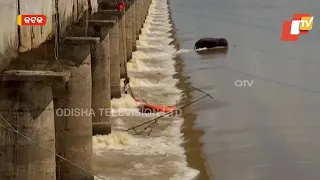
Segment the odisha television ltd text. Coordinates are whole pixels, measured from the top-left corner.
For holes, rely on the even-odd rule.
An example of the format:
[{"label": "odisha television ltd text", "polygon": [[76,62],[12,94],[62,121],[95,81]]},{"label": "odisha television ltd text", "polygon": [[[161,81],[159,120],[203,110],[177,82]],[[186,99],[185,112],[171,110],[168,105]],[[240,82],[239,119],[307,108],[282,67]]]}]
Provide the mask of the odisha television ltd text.
[{"label": "odisha television ltd text", "polygon": [[148,109],[146,108],[142,109],[134,108],[122,108],[118,109],[102,108],[97,108],[96,110],[89,108],[57,108],[55,111],[55,115],[58,116],[71,116],[75,117],[88,116],[157,116],[165,114],[177,116],[181,116],[182,114],[182,110],[180,109],[170,112],[172,113],[159,112],[152,109]]}]

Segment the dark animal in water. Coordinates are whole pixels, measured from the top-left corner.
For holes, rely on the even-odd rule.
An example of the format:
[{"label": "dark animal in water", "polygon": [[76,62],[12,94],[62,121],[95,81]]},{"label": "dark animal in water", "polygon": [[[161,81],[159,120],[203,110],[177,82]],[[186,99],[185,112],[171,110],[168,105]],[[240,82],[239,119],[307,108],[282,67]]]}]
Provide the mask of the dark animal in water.
[{"label": "dark animal in water", "polygon": [[228,41],[224,38],[203,38],[199,40],[195,43],[194,49],[207,48],[224,47],[228,47]]}]

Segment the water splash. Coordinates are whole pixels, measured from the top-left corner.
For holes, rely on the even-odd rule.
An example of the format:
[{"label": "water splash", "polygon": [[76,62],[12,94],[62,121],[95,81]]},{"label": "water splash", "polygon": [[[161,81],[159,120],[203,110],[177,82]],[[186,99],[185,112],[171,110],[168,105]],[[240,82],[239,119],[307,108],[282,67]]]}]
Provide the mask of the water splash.
[{"label": "water splash", "polygon": [[[119,131],[136,125],[149,120],[153,118],[143,116],[129,117],[125,116],[123,117],[112,117],[111,120],[113,131],[110,135],[93,137],[94,155],[94,169],[99,175],[104,176],[105,180],[111,179],[115,180],[130,179],[169,179],[175,180],[181,179],[186,180],[194,178],[198,173],[196,170],[189,168],[186,159],[184,149],[181,145],[184,141],[180,132],[184,119],[179,117],[168,117],[164,118],[153,128],[152,135],[148,136],[144,133],[143,129],[149,127],[142,127],[136,130],[142,133],[138,136],[134,136],[130,134]],[[174,46],[169,44],[174,40],[171,37],[172,26],[170,22],[167,0],[155,0],[150,4],[149,13],[137,42],[137,51],[133,52],[133,56],[127,65],[128,74],[130,78],[130,85],[135,96],[145,100],[149,103],[153,104],[168,105],[174,105],[182,98],[182,91],[175,87],[178,81],[172,77],[176,74],[174,57],[179,53]],[[119,110],[123,108],[137,108],[137,104],[133,98],[124,93],[121,98],[112,100],[111,105],[114,110]]]}]

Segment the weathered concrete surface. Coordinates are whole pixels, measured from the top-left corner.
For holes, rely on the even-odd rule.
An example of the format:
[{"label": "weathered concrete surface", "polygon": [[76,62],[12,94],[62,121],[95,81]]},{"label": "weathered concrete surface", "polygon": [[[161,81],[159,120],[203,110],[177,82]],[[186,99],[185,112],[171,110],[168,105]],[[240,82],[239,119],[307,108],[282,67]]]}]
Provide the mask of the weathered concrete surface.
[{"label": "weathered concrete surface", "polygon": [[152,1],[151,0],[147,0],[147,7],[146,18],[148,16],[149,10],[150,5]]},{"label": "weathered concrete surface", "polygon": [[144,3],[145,9],[144,7],[145,10],[143,22],[145,22],[145,20],[147,16],[149,11],[149,7],[151,2],[150,0],[146,0],[144,1],[145,5]]},{"label": "weathered concrete surface", "polygon": [[[120,50],[120,43],[123,43],[123,41],[120,41],[120,38],[123,37],[122,30],[120,28],[121,24],[120,15],[119,11],[118,13],[114,11],[110,12],[109,6],[105,5],[103,10],[102,8],[100,12],[97,12],[99,13],[93,15],[90,19],[99,20],[115,20],[116,22],[113,27],[108,28],[109,37],[110,43],[110,53],[111,61],[110,65],[111,67],[110,74],[111,80],[110,84],[111,88],[111,98],[119,98],[121,97],[120,74],[121,57]],[[122,56],[123,59],[126,56]]]},{"label": "weathered concrete surface", "polygon": [[126,78],[127,76],[126,70],[127,66],[127,61],[126,44],[126,16],[124,12],[120,18],[119,23],[120,32],[119,35],[119,42],[120,50],[119,48],[120,58],[120,77],[122,78]]},{"label": "weathered concrete surface", "polygon": [[0,126],[10,128],[8,124],[2,119],[2,117],[12,125],[17,131],[30,138],[51,151],[51,152],[40,147],[37,144],[14,132],[0,127],[0,180],[56,180],[55,147],[54,113],[53,104],[52,90],[50,86],[42,82],[11,82],[1,82],[0,84],[0,110],[1,114],[0,121]]},{"label": "weathered concrete surface", "polygon": [[[26,53],[21,53],[19,58],[11,63],[10,69],[39,70],[45,70],[59,72],[71,72],[70,80],[66,83],[55,81],[52,86],[54,106],[56,145],[56,153],[62,156],[80,166],[88,170],[92,170],[92,118],[89,110],[91,109],[91,70],[90,47],[89,43],[96,43],[93,38],[80,38],[86,35],[86,30],[83,25],[73,27],[71,33],[65,33],[73,37],[80,37],[78,38],[68,38],[68,44],[77,44],[73,41],[77,41],[84,45],[70,45],[60,44],[58,48],[59,52],[59,59],[55,59],[54,47],[54,41],[49,41],[38,48]],[[87,172],[82,170],[66,161],[56,157],[56,174],[58,180],[93,180],[93,175]],[[87,40],[87,45],[84,44]]]},{"label": "weathered concrete surface", "polygon": [[111,59],[111,76],[110,74],[111,80],[111,98],[119,98],[121,97],[120,76],[120,61],[119,42],[120,36],[119,23],[115,23],[117,24],[113,27],[109,29],[110,47],[111,47],[110,51]]},{"label": "weathered concrete surface", "polygon": [[142,0],[143,11],[142,16],[142,28],[143,26],[143,25],[145,21],[146,16],[148,11],[148,5],[147,0]]},{"label": "weathered concrete surface", "polygon": [[[63,46],[58,48],[63,50],[59,52],[60,60],[56,61],[52,61],[52,57],[35,58],[38,53],[29,53],[30,64],[37,64],[39,60],[50,59],[38,67],[38,69],[57,70],[71,71],[72,75],[68,83],[55,82],[53,89],[53,98],[55,105],[48,105],[48,107],[54,108],[56,113],[54,113],[55,118],[56,152],[88,170],[92,169],[92,126],[99,124],[107,125],[108,120],[98,116],[92,123],[92,113],[91,108],[110,107],[110,98],[119,98],[121,95],[120,78],[124,71],[125,63],[132,55],[132,51],[136,48],[135,41],[140,33],[146,14],[147,8],[143,7],[143,0],[138,0],[135,4],[131,6],[132,12],[132,21],[128,18],[123,18],[125,26],[120,21],[112,28],[108,29],[110,45],[111,49],[105,44],[95,45],[93,58],[97,58],[106,59],[108,53],[107,49],[110,50],[110,59],[109,63],[110,73],[109,84],[107,75],[103,74],[108,71],[108,61],[95,61],[91,66],[90,45],[74,46]],[[58,158],[57,159],[57,179],[62,180],[93,180],[93,176],[89,173],[78,168]],[[51,168],[52,161],[50,160],[42,164],[36,164],[37,178],[28,173],[30,178],[16,178],[16,180],[54,180],[55,172],[55,168]],[[44,119],[43,116],[49,117],[49,110],[41,112],[45,115],[34,116],[32,111],[27,115],[22,115],[17,117],[28,119],[28,122],[34,123],[35,131],[27,131],[40,136],[37,132],[43,132],[36,123],[39,121],[49,123],[48,118]],[[26,84],[21,84],[11,87],[10,83],[2,83],[0,87],[0,109],[4,98],[8,98],[4,93],[9,88],[17,88],[9,92],[17,91],[18,87],[24,91]],[[46,86],[43,91],[35,87],[37,93],[33,92],[34,96],[30,96],[30,92],[26,93],[36,101],[40,101],[40,96],[51,96],[44,93],[50,88]],[[9,165],[3,163],[3,159],[1,157],[0,172],[0,178],[1,180],[12,171],[8,170]],[[8,132],[0,128],[0,157],[3,153],[3,140],[8,136]],[[61,110],[61,108],[65,109],[74,110],[70,116],[61,116],[57,114],[57,110]],[[54,132],[51,130],[43,129],[47,132],[39,138],[52,142],[47,144],[54,148],[54,143],[48,139],[49,137],[48,132]],[[40,155],[42,160],[50,156],[37,149],[33,151]],[[20,147],[25,151],[16,151],[12,148],[12,153],[21,155],[26,152],[26,148]],[[126,33],[120,30],[118,26],[122,25],[124,30],[128,32],[130,28],[131,23],[131,44],[130,41],[130,33]],[[25,68],[21,61],[16,61],[15,67],[21,67],[28,69],[28,64]],[[125,53],[121,53],[121,46],[120,42],[125,42],[122,49],[129,52]],[[16,163],[16,159],[5,159],[5,162],[12,162]],[[36,158],[31,156],[21,158],[22,162],[26,162],[26,158]],[[41,176],[46,171],[53,176]],[[92,83],[96,85],[95,92],[92,92]],[[29,102],[30,98],[22,96],[14,98],[26,98]],[[91,69],[94,77],[91,83]],[[127,39],[127,41],[119,41],[122,35],[122,39]],[[130,11],[125,16],[130,17]],[[34,52],[43,51],[35,49]],[[45,48],[53,48],[51,45]],[[108,87],[111,95],[108,95]],[[11,108],[16,104],[10,104]],[[124,62],[119,60],[124,58]],[[94,102],[92,103],[91,95]],[[50,66],[53,62],[54,66]],[[24,171],[19,173],[26,173]],[[20,101],[16,99],[13,100]]]},{"label": "weathered concrete surface", "polygon": [[132,9],[132,20],[133,18],[132,23],[132,51],[136,51],[137,47],[136,45],[136,41],[138,36],[137,35],[137,27],[136,23],[138,22],[136,18],[137,18],[136,13],[136,5],[134,4],[132,4],[130,8]]},{"label": "weathered concrete surface", "polygon": [[71,73],[67,72],[63,72],[45,71],[38,71],[18,70],[9,70],[7,71],[2,72],[4,73],[0,73],[0,81],[20,81],[37,82],[41,81],[43,82],[50,83],[54,80],[59,80],[65,82],[66,82],[69,80]]},{"label": "weathered concrete surface", "polygon": [[126,26],[125,24],[126,32],[126,47],[127,61],[129,61],[132,57],[132,50],[133,42],[132,44],[133,38],[132,30],[133,22],[133,9],[134,11],[133,7],[135,6],[131,6],[126,12]]},{"label": "weathered concrete surface", "polygon": [[110,81],[110,43],[108,31],[107,27],[95,27],[96,36],[101,37],[101,43],[93,45],[91,45],[91,54],[92,60],[91,64],[92,78],[92,108],[96,115],[92,117],[93,129],[93,135],[98,135],[96,134],[105,135],[111,133],[111,125],[109,121],[110,117],[106,115],[105,110],[108,110],[110,107],[111,94]]},{"label": "weathered concrete surface", "polygon": [[[59,44],[59,60],[55,60],[54,49],[54,43],[50,41],[38,48],[20,55],[20,58],[11,65],[10,69],[43,70],[49,70],[57,72],[66,71],[71,73],[70,79],[67,84],[55,81],[52,85],[55,114],[56,153],[62,156],[80,166],[90,171],[92,168],[92,117],[90,113],[91,107],[91,91],[92,87],[91,76],[91,66],[90,47],[89,43],[96,43],[93,38],[87,38],[87,46],[85,43],[85,38],[80,38],[83,33],[79,33],[86,30],[81,25],[77,31],[70,33],[70,37],[80,37],[78,38],[68,38],[67,44],[76,44],[75,40],[84,45],[71,45]],[[87,172],[82,170],[66,161],[56,157],[56,174],[58,180],[93,180],[93,175]]]},{"label": "weathered concrete surface", "polygon": [[148,13],[148,9],[149,5],[147,0],[143,0],[142,4],[143,2],[143,11],[144,9],[143,13],[142,26],[143,28],[143,24],[145,21],[145,19]]},{"label": "weathered concrete surface", "polygon": [[135,11],[136,27],[136,37],[138,40],[139,36],[139,34],[141,33],[140,29],[141,31],[142,21],[142,14],[141,16],[142,12],[141,5],[141,0],[136,0],[134,4],[135,6]]},{"label": "weathered concrete surface", "polygon": [[[59,83],[56,83],[53,89],[55,108],[56,152],[60,155],[68,159],[78,165],[88,170],[92,170],[92,129],[91,98],[92,93],[91,70],[90,45],[73,46],[69,45],[62,45],[60,48],[60,59],[57,63],[60,67],[71,72],[71,76],[67,85]],[[65,161],[58,158],[56,159],[57,165],[57,180],[93,180],[93,176],[89,173],[84,171]],[[67,112],[62,113],[61,110],[67,110]]]}]

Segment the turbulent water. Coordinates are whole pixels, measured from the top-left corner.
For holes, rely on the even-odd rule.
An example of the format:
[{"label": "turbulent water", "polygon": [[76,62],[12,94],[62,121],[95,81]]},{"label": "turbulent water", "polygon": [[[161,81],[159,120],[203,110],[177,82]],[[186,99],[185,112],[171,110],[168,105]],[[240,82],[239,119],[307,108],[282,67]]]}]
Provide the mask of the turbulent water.
[{"label": "turbulent water", "polygon": [[[187,88],[178,89],[182,83],[172,77],[179,74],[185,83],[211,94],[215,99],[204,99],[186,111],[187,116],[162,118],[158,123],[137,128],[138,136],[132,130],[127,133],[121,132],[128,128],[151,119],[157,115],[139,116],[136,101],[130,96],[124,94],[121,99],[112,100],[113,113],[117,114],[125,109],[131,113],[135,112],[136,116],[112,116],[113,133],[107,136],[94,136],[94,171],[105,179],[118,180],[151,180],[186,180],[190,179],[205,180],[211,179],[218,180],[320,180],[320,160],[318,155],[320,150],[320,125],[319,120],[320,66],[318,49],[320,45],[318,23],[315,18],[320,16],[319,1],[315,0],[300,1],[296,0],[196,0],[170,0],[170,17],[168,3],[164,0],[154,0],[138,41],[138,50],[133,54],[133,58],[128,64],[128,73],[131,79],[130,84],[136,97],[152,104],[172,105],[183,100],[184,92],[189,100],[196,100],[199,94]],[[293,13],[309,13],[315,17],[314,28],[306,35],[301,35],[298,42],[280,42],[281,29],[283,21],[291,19]],[[200,49],[198,53],[192,50],[195,42],[202,37],[225,37],[231,46],[227,49],[211,50]],[[248,81],[254,84],[240,87],[235,85],[235,81]],[[175,41],[180,46],[177,50],[170,42]],[[175,39],[172,38],[173,26],[170,22],[174,22]],[[177,54],[180,59],[175,62]]]},{"label": "turbulent water", "polygon": [[[182,136],[181,129],[184,119],[178,116],[173,116],[162,118],[155,124],[148,124],[135,129],[139,133],[136,136],[133,130],[126,132],[122,131],[149,120],[160,115],[152,114],[140,114],[135,100],[129,94],[123,94],[121,99],[113,99],[111,103],[114,115],[111,120],[113,132],[109,135],[105,136],[93,136],[94,156],[94,172],[104,179],[118,180],[130,179],[149,180],[151,179],[156,180],[181,179],[186,180],[194,178],[198,173],[196,170],[189,168],[186,160],[185,151],[181,145],[184,141]],[[183,96],[182,91],[176,87],[178,80],[173,78],[175,71],[175,62],[173,59],[178,53],[177,49],[170,44],[173,40],[171,31],[172,27],[169,15],[169,8],[166,0],[154,0],[150,6],[148,15],[137,44],[137,51],[133,52],[133,58],[128,64],[128,74],[130,78],[130,86],[135,97],[146,101],[151,104],[164,105],[174,105],[180,102]],[[125,112],[131,114],[130,116],[123,116],[119,112]]]}]

